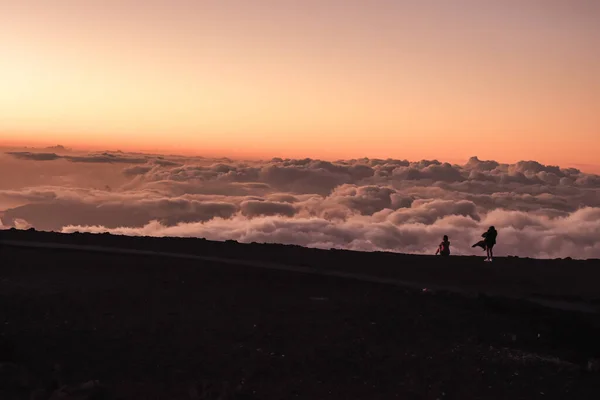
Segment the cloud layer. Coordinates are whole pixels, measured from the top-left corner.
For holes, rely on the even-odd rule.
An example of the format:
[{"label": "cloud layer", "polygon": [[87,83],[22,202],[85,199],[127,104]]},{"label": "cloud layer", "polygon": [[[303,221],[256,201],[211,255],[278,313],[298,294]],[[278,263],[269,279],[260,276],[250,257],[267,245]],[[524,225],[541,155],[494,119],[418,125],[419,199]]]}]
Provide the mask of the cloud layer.
[{"label": "cloud layer", "polygon": [[[0,168],[9,167],[29,185],[16,184],[16,179],[0,178],[0,218],[6,226],[33,226],[41,230],[103,232],[158,236],[193,236],[219,240],[233,239],[244,242],[277,242],[324,248],[343,248],[369,251],[378,250],[432,254],[444,234],[450,235],[453,254],[480,254],[470,247],[489,225],[495,225],[499,232],[497,254],[542,257],[600,258],[600,177],[531,161],[508,164],[471,158],[465,165],[453,165],[435,160],[410,161],[390,159],[362,159],[331,162],[309,159],[275,159],[259,162],[106,152],[97,154],[13,152],[0,156]],[[47,180],[36,179],[41,167],[45,170]]]}]

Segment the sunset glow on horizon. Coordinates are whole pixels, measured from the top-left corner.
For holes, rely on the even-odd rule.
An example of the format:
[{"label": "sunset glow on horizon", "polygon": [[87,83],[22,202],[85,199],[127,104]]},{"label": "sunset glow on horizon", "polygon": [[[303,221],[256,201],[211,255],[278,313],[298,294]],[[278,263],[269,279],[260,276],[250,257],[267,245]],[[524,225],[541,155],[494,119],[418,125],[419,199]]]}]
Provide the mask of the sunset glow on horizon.
[{"label": "sunset glow on horizon", "polygon": [[466,160],[469,156],[513,162],[523,159],[561,165],[596,165],[600,146],[600,23],[600,2],[585,0],[431,1],[351,0],[259,1],[115,0],[70,2],[71,0],[0,2],[0,145],[64,145],[69,147],[149,150],[245,157],[309,157],[329,159],[364,157],[455,160]]}]

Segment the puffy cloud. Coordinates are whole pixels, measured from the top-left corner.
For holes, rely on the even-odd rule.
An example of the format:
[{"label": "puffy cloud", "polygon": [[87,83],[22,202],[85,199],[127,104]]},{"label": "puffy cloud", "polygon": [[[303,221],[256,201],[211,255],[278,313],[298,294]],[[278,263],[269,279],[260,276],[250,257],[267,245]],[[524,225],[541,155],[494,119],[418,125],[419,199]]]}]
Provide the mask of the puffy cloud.
[{"label": "puffy cloud", "polygon": [[149,159],[146,157],[138,157],[126,154],[125,153],[115,154],[108,152],[97,154],[71,155],[59,155],[55,153],[29,152],[14,151],[12,152],[8,152],[6,153],[18,159],[34,161],[53,161],[61,159],[77,163],[124,163],[139,164],[146,163]]},{"label": "puffy cloud", "polygon": [[233,182],[211,181],[195,181],[185,182],[164,180],[166,181],[151,182],[135,185],[129,189],[141,187],[148,189],[155,190],[170,196],[179,196],[189,194],[195,194],[231,196],[238,196],[259,195],[266,194],[271,189],[268,185],[261,183],[243,183]]},{"label": "puffy cloud", "polygon": [[142,158],[118,154],[114,154],[105,152],[105,153],[80,156],[63,156],[63,158],[69,161],[79,163],[122,163],[141,164],[146,163],[148,159],[144,157],[140,157]]},{"label": "puffy cloud", "polygon": [[501,165],[496,161],[484,160],[480,160],[476,157],[471,157],[465,165],[465,169],[477,171],[481,172],[486,171],[493,171]]},{"label": "puffy cloud", "polygon": [[50,202],[32,203],[4,211],[3,218],[6,224],[13,225],[15,221],[22,219],[27,221],[39,230],[58,231],[65,225],[102,225],[108,228],[115,228],[123,226],[141,227],[152,220],[157,220],[168,226],[182,222],[205,221],[218,217],[227,218],[235,214],[239,208],[236,204],[224,201],[180,197],[176,198],[165,198],[151,195],[145,198],[135,195],[116,197],[105,196],[103,200],[90,198],[78,200],[62,198]]},{"label": "puffy cloud", "polygon": [[[293,244],[321,248],[342,248],[367,251],[402,251],[416,253],[431,254],[443,235],[449,235],[452,245],[453,254],[478,254],[471,246],[489,225],[494,224],[499,230],[498,244],[496,250],[497,254],[545,257],[567,257],[600,258],[600,244],[597,240],[600,234],[600,209],[584,209],[559,218],[529,217],[513,212],[496,211],[479,222],[467,217],[453,215],[437,219],[433,224],[413,223],[397,224],[389,220],[378,221],[364,216],[355,216],[343,221],[333,221],[322,218],[309,218],[269,217],[249,218],[238,216],[227,219],[212,219],[204,223],[186,223],[169,226],[153,221],[140,228],[118,228],[110,231],[117,234],[155,236],[203,237],[214,240],[234,239],[243,242],[268,242]],[[105,232],[105,227],[85,226],[69,226],[64,228],[64,232],[84,231],[89,232]]]},{"label": "puffy cloud", "polygon": [[423,162],[403,168],[398,168],[394,170],[393,175],[395,179],[408,180],[429,180],[437,182],[460,182],[466,179],[460,169],[453,166],[448,163],[440,164],[436,161],[434,162]]},{"label": "puffy cloud", "polygon": [[290,162],[284,162],[283,165],[273,164],[265,166],[261,170],[258,178],[262,181],[266,182],[276,189],[293,193],[308,193],[327,194],[336,187],[345,183],[349,183],[353,181],[348,168],[340,167],[339,171],[332,168],[323,168],[313,165],[286,165]]},{"label": "puffy cloud", "polygon": [[285,203],[295,203],[299,201],[299,198],[295,196],[289,194],[283,193],[274,193],[267,196],[268,199],[274,201]]},{"label": "puffy cloud", "polygon": [[398,207],[397,203],[401,203],[401,199],[392,198],[392,195],[396,194],[395,190],[391,188],[372,185],[359,187],[354,185],[343,185],[333,190],[335,191],[323,201],[325,207],[330,206],[343,206],[354,212],[364,215],[371,215],[386,208]]},{"label": "puffy cloud", "polygon": [[457,201],[443,200],[415,200],[412,204],[410,208],[406,208],[400,209],[391,214],[388,218],[396,224],[415,223],[430,225],[434,223],[439,219],[449,216],[462,216],[469,217],[476,221],[480,219],[474,203],[470,201],[462,200]]},{"label": "puffy cloud", "polygon": [[148,165],[145,165],[141,166],[134,166],[126,168],[123,170],[123,174],[128,177],[131,177],[139,175],[144,175],[151,171],[153,167]]},{"label": "puffy cloud", "polygon": [[167,160],[162,157],[158,157],[157,159],[153,160],[153,163],[160,166],[165,167],[176,166],[180,166],[183,165],[179,162],[171,160]]},{"label": "puffy cloud", "polygon": [[575,180],[575,185],[580,186],[591,188],[598,188],[600,185],[600,176],[596,175],[584,175],[577,177]]},{"label": "puffy cloud", "polygon": [[[455,165],[434,160],[419,161],[370,159],[327,161],[308,159],[273,159],[266,161],[235,161],[227,159],[122,153],[49,155],[24,151],[0,157],[0,168],[20,173],[19,180],[0,176],[0,216],[5,226],[33,226],[42,230],[110,232],[143,235],[201,236],[209,239],[290,243],[316,247],[431,253],[444,234],[450,235],[454,254],[478,254],[471,246],[490,224],[499,228],[498,254],[549,257],[600,257],[600,249],[597,243],[600,215],[600,177],[569,168],[563,169],[530,161],[508,164],[471,158],[465,165]],[[72,162],[84,162],[85,166],[73,166]]]},{"label": "puffy cloud", "polygon": [[8,152],[6,153],[16,158],[24,160],[39,161],[49,161],[56,160],[62,158],[62,157],[54,153],[43,153],[21,152]]},{"label": "puffy cloud", "polygon": [[535,161],[520,161],[515,164],[509,166],[509,172],[516,172],[526,174],[537,174],[542,172],[551,173],[560,177],[564,176],[562,172],[558,166],[549,166],[543,165]]},{"label": "puffy cloud", "polygon": [[286,203],[268,201],[258,200],[249,200],[241,203],[241,211],[242,215],[249,217],[261,216],[280,215],[291,217],[296,213],[296,209],[293,205]]}]

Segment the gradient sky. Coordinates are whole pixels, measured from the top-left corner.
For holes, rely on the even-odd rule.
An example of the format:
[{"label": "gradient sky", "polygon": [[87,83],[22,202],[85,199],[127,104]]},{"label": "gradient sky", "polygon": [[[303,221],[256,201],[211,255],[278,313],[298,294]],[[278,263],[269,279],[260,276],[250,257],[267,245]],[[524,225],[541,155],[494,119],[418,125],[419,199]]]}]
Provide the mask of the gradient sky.
[{"label": "gradient sky", "polygon": [[509,162],[527,158],[562,165],[597,164],[600,142],[600,3],[596,0],[416,0],[412,1],[392,0],[137,0],[0,0],[0,143],[34,144],[208,153],[225,155],[339,158],[374,157],[464,159],[472,155]]}]

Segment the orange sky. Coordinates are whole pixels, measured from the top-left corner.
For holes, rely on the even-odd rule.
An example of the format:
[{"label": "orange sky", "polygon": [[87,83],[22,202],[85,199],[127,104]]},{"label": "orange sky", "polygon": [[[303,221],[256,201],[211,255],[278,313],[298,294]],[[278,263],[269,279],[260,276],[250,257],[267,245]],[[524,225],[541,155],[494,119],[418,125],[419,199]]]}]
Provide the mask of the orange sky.
[{"label": "orange sky", "polygon": [[350,158],[366,156],[418,159],[462,160],[472,155],[509,162],[527,158],[559,165],[599,164],[600,140],[600,1],[591,0],[419,1],[383,0],[258,0],[90,0],[84,1],[0,0],[0,143],[49,144],[83,147],[210,153],[232,156]]}]

